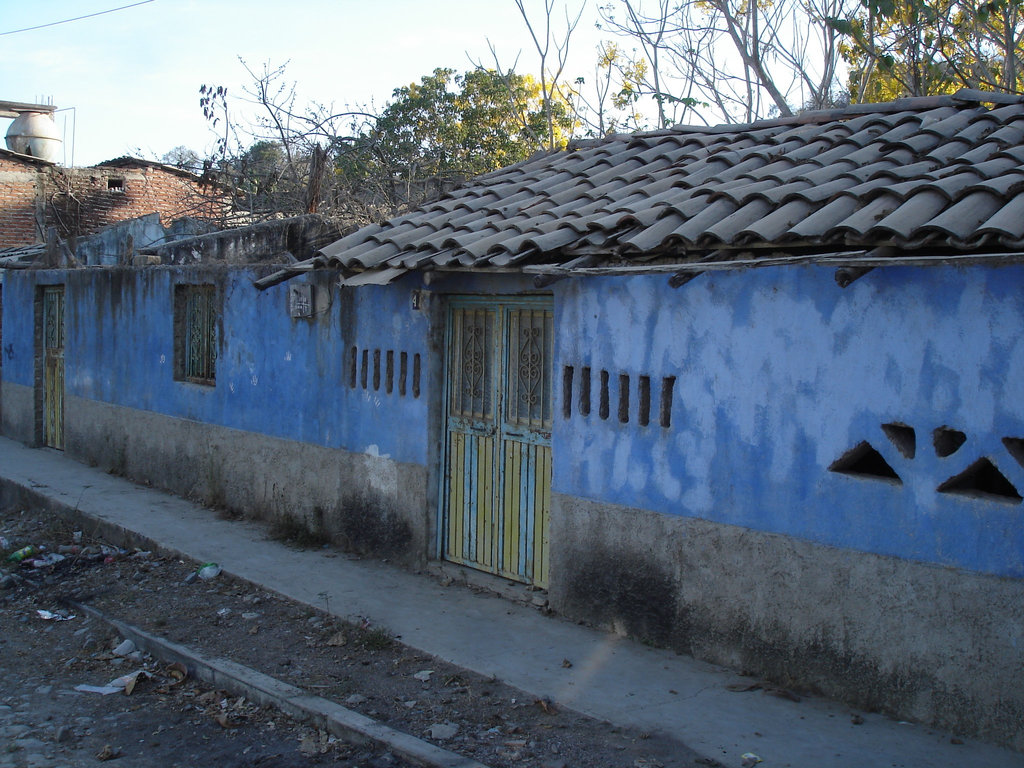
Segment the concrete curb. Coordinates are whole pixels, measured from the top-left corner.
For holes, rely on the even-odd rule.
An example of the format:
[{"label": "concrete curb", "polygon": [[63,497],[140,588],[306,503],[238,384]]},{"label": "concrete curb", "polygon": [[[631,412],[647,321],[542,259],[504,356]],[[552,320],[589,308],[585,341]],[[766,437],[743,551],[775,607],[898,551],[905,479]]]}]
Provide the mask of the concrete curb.
[{"label": "concrete curb", "polygon": [[69,599],[66,603],[81,612],[112,626],[122,637],[131,640],[141,649],[166,663],[180,662],[188,668],[189,675],[235,695],[243,696],[264,706],[273,706],[289,716],[314,725],[334,735],[358,744],[377,743],[404,758],[429,768],[489,768],[485,764],[450,751],[385,725],[324,698],[312,695],[301,689],[227,659],[206,656],[189,648],[152,635],[138,628],[107,616],[97,609]]}]

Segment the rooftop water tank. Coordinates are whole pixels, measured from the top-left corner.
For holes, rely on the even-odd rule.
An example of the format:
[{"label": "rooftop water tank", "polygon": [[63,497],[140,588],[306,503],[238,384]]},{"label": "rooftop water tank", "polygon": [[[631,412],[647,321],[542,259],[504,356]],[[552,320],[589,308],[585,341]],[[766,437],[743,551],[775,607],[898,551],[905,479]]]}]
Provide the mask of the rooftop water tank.
[{"label": "rooftop water tank", "polygon": [[57,162],[60,152],[62,142],[53,118],[52,113],[34,112],[20,112],[18,116],[11,124],[6,133],[6,143],[9,150],[51,162]]}]

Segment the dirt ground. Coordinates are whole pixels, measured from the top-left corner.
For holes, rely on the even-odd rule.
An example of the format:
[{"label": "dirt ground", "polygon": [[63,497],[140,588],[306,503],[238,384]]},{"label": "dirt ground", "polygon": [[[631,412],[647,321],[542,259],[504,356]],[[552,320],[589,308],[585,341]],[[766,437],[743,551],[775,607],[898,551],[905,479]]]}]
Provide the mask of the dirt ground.
[{"label": "dirt ground", "polygon": [[[11,744],[0,756],[0,767],[87,765],[112,758],[121,764],[251,766],[333,765],[402,768],[407,764],[385,749],[348,744],[268,710],[203,686],[152,658],[122,655],[121,639],[99,621],[78,615],[69,620],[68,598],[88,604],[107,615],[203,653],[232,660],[336,702],[393,727],[494,767],[579,768],[676,768],[717,765],[670,738],[615,727],[535,699],[497,680],[484,678],[403,646],[384,630],[365,623],[360,627],[223,574],[208,580],[195,576],[200,565],[148,552],[119,550],[101,541],[83,540],[67,524],[30,510],[0,510],[0,547],[4,552],[0,568],[0,732]],[[143,669],[129,695],[76,691],[75,685],[105,686],[117,677]],[[9,563],[9,553],[31,543],[50,559]]]}]

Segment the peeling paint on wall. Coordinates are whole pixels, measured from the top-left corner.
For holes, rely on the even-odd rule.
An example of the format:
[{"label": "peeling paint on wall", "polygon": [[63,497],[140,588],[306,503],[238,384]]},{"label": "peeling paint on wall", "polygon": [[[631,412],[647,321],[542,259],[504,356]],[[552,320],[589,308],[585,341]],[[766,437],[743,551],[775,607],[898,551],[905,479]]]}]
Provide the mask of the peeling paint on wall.
[{"label": "peeling paint on wall", "polygon": [[[1015,489],[1024,489],[1024,466],[1011,456],[1002,439],[1024,436],[1024,291],[1024,270],[1014,267],[997,270],[889,269],[840,291],[827,268],[764,269],[732,274],[707,274],[675,291],[658,277],[576,279],[557,285],[559,364],[639,378],[675,376],[672,427],[666,429],[576,412],[555,424],[555,489],[564,494],[792,535],[822,543],[1013,576],[1024,576],[1024,512],[1010,494],[967,493],[956,497],[939,491],[940,484],[986,456]],[[905,421],[924,435],[944,423],[954,424],[969,437],[956,457],[942,457],[926,450],[908,460],[885,434],[883,424]],[[831,464],[863,439],[869,442],[902,478],[899,486],[827,471]]]}]

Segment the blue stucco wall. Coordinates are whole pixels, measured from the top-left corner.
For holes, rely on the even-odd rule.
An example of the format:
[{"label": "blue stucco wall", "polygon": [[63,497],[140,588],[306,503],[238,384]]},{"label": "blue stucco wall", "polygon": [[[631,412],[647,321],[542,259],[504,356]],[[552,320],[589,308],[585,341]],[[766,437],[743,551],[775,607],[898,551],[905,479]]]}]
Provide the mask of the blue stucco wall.
[{"label": "blue stucco wall", "polygon": [[[68,395],[334,448],[385,455],[399,462],[426,463],[428,449],[427,400],[431,361],[427,353],[429,323],[425,314],[410,309],[409,287],[401,285],[340,290],[330,285],[332,275],[320,276],[320,291],[331,296],[329,305],[315,319],[292,319],[288,313],[287,284],[260,293],[251,285],[256,273],[249,270],[197,270],[193,268],[153,268],[145,270],[77,270],[66,274],[66,390]],[[215,387],[174,380],[173,292],[175,283],[214,282],[219,286],[224,306]],[[37,284],[64,280],[62,273],[32,272],[9,274],[5,287],[4,316],[5,380],[27,386],[33,385],[33,298]],[[349,386],[349,349],[381,349],[382,365],[388,350],[408,353],[410,376],[414,354],[421,357],[421,396],[386,392],[382,374],[379,389]]]},{"label": "blue stucco wall", "polygon": [[[833,270],[807,267],[704,275],[674,291],[663,277],[599,278],[564,281],[556,287],[558,371],[574,367],[574,393],[570,417],[559,416],[554,428],[555,490],[564,494],[790,535],[821,543],[1008,576],[1024,577],[1024,507],[1011,501],[936,492],[939,485],[984,455],[1023,493],[1024,470],[1008,451],[1001,438],[1024,438],[1024,269],[877,269],[843,291],[833,281]],[[830,464],[865,439],[879,452],[902,479],[902,484],[830,472]],[[967,440],[957,452],[942,459],[932,447],[932,430],[946,426],[965,432]],[[895,422],[915,428],[916,456],[905,459],[880,425]],[[661,379],[676,376],[670,428],[660,427],[658,410]],[[638,378],[651,376],[651,423],[637,424]],[[617,417],[618,375],[630,374],[630,422],[622,424]],[[589,416],[579,413],[579,383],[582,366],[592,367],[592,402]],[[610,372],[610,415],[605,421],[598,414],[599,370]]]},{"label": "blue stucco wall", "polygon": [[[661,277],[571,279],[555,284],[556,342],[553,488],[559,493],[672,515],[690,516],[857,550],[1024,578],[1024,506],[1013,501],[938,492],[939,485],[985,456],[1023,493],[1024,470],[1001,440],[1024,437],[1024,269],[878,269],[844,290],[835,286],[832,269],[804,267],[704,275],[676,291]],[[286,284],[262,293],[251,287],[255,271],[163,267],[143,270],[75,270],[67,274],[67,392],[73,396],[426,466],[436,457],[440,426],[431,422],[429,404],[438,397],[438,328],[431,328],[429,312],[411,310],[410,291],[423,287],[412,277],[391,286],[338,290],[327,275],[311,276],[331,302],[313,321],[289,318]],[[173,285],[206,280],[217,282],[225,299],[216,387],[176,381],[173,376]],[[4,286],[4,379],[27,387],[33,384],[33,298],[38,284],[66,279],[62,272],[10,272]],[[350,348],[370,353],[391,351],[421,358],[420,397],[373,385],[350,387]],[[868,441],[900,476],[902,484],[831,472],[828,466],[863,440]],[[885,423],[904,423],[916,431],[916,457],[906,459],[881,429]],[[953,455],[941,458],[932,447],[932,431],[944,425],[964,432],[967,441]],[[662,378],[675,377],[670,427],[658,425]],[[639,379],[650,376],[651,423],[638,424]],[[431,291],[495,291],[503,286],[463,280],[430,287]],[[618,421],[618,375],[631,377],[628,422]],[[584,365],[592,369],[590,414],[579,412],[579,382]],[[599,371],[609,372],[609,418],[599,418]],[[564,367],[575,369],[570,416],[562,416]]]}]

